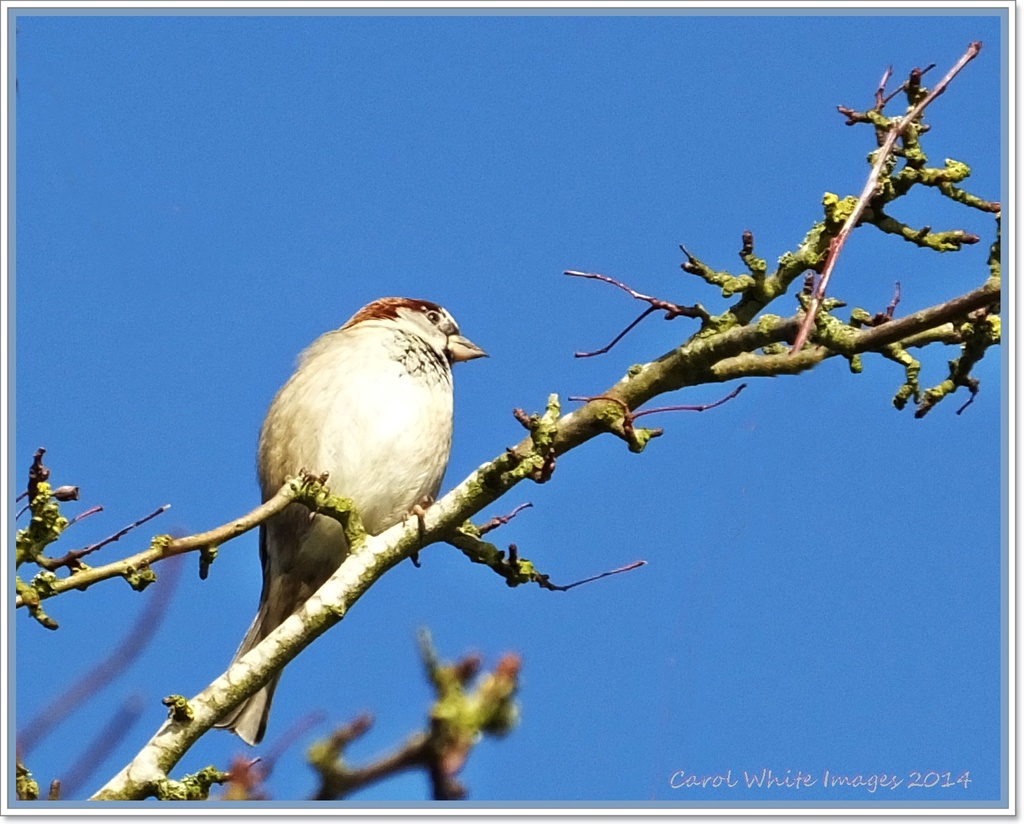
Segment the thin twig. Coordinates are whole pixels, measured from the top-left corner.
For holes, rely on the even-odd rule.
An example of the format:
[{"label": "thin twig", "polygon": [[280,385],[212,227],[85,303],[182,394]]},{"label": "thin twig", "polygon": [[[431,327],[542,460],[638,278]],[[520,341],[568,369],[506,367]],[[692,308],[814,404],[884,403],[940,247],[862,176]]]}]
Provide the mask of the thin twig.
[{"label": "thin twig", "polygon": [[[909,81],[903,81],[894,91],[884,98],[882,102],[883,107],[901,92],[906,89]],[[921,70],[916,72],[918,80],[925,74],[935,67],[937,65],[933,63]]]},{"label": "thin twig", "polygon": [[588,396],[568,396],[568,401],[582,402],[586,403],[601,400],[613,402],[617,404],[622,408],[627,419],[631,421],[643,416],[659,412],[676,411],[689,411],[700,412],[712,409],[722,405],[735,397],[746,388],[747,384],[741,384],[726,396],[712,403],[701,405],[682,405],[662,407],[634,412],[630,410],[625,402],[618,398],[610,395]]},{"label": "thin twig", "polygon": [[746,388],[747,384],[741,384],[726,396],[712,403],[701,405],[689,405],[669,406],[643,410],[632,414],[633,420],[646,415],[662,412],[675,411],[686,411],[703,412],[721,406],[737,396]]},{"label": "thin twig", "polygon": [[594,279],[611,284],[626,292],[636,299],[650,303],[655,308],[665,308],[669,311],[676,305],[667,303],[659,299],[639,293],[622,283],[610,277],[597,273],[590,273],[573,270],[567,270],[563,273],[568,276],[590,279]]},{"label": "thin twig", "polygon": [[691,307],[677,304],[637,292],[623,283],[610,277],[597,273],[591,273],[572,270],[567,270],[563,273],[568,276],[598,280],[615,286],[628,294],[635,299],[649,303],[650,307],[634,320],[605,347],[591,352],[577,352],[573,354],[578,358],[589,357],[605,353],[620,341],[623,337],[652,312],[660,310],[665,312],[665,319],[670,320],[681,316],[695,318],[707,319],[708,313],[699,304]]},{"label": "thin twig", "polygon": [[901,299],[901,285],[899,281],[896,281],[895,284],[893,297],[886,310],[885,315],[887,318],[891,320],[898,305]]},{"label": "thin twig", "polygon": [[632,570],[647,564],[646,560],[639,560],[625,566],[598,574],[572,583],[567,585],[556,585],[546,581],[540,584],[543,588],[558,591],[567,591],[575,587],[585,584],[607,577]]},{"label": "thin twig", "polygon": [[[127,558],[104,565],[81,570],[51,583],[48,587],[54,596],[72,589],[85,588],[99,581],[123,576],[130,571],[148,568],[152,563],[202,548],[219,545],[254,528],[290,504],[295,499],[296,494],[290,482],[286,482],[272,498],[245,515],[209,531],[173,540],[163,545],[154,545]],[[24,599],[20,595],[16,599],[16,608],[24,607]]]},{"label": "thin twig", "polygon": [[[80,567],[80,559],[113,542],[118,540],[133,529],[145,523],[170,508],[170,504],[165,504],[150,514],[125,527],[116,533],[97,543],[81,549],[71,550],[59,558],[52,559],[43,557],[36,558],[38,565],[50,571],[54,571],[66,566],[70,571]],[[102,511],[102,507],[98,506],[83,513],[71,521],[68,525],[97,512]]]},{"label": "thin twig", "polygon": [[790,351],[791,355],[800,350],[806,341],[818,313],[838,257],[849,235],[859,222],[875,192],[881,172],[898,139],[909,124],[915,120],[933,100],[943,93],[950,82],[980,51],[982,45],[979,40],[971,43],[965,53],[935,87],[906,115],[893,124],[877,152],[876,159],[858,201],[837,235],[831,242],[826,262],[816,288],[812,295],[803,321]]},{"label": "thin twig", "polygon": [[958,416],[966,410],[974,401],[978,393],[975,391],[971,393],[969,398],[960,408],[956,410],[955,414]]},{"label": "thin twig", "polygon": [[26,494],[30,501],[36,497],[39,483],[47,481],[50,476],[50,470],[42,464],[42,458],[46,451],[42,446],[35,451],[33,458],[33,462],[29,469],[28,484]]},{"label": "thin twig", "polygon": [[884,94],[886,86],[892,74],[892,67],[891,65],[885,70],[875,93],[875,109],[880,112],[883,108],[885,104]]},{"label": "thin twig", "polygon": [[154,511],[99,542],[77,551],[78,557],[83,557],[109,544],[117,541],[132,530],[140,526],[156,517],[170,508],[171,504],[166,504],[159,507]]},{"label": "thin twig", "polygon": [[101,505],[97,505],[80,513],[69,520],[68,527],[83,520],[88,517],[103,511],[103,507]]},{"label": "thin twig", "polygon": [[641,322],[645,318],[652,313],[657,311],[657,307],[651,306],[646,309],[633,321],[627,326],[607,345],[599,349],[587,352],[574,351],[574,357],[579,358],[591,357],[607,353],[627,334]]},{"label": "thin twig", "polygon": [[516,507],[513,511],[506,515],[502,516],[495,516],[478,528],[481,536],[493,530],[510,522],[517,514],[525,509],[533,506],[532,502],[526,502]]}]

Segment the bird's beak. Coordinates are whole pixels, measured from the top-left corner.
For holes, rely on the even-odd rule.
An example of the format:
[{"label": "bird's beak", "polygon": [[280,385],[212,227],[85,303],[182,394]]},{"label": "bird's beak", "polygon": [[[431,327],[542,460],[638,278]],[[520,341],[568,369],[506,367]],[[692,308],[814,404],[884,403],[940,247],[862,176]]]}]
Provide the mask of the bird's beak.
[{"label": "bird's beak", "polygon": [[447,340],[447,347],[449,358],[452,363],[466,361],[477,358],[484,357],[488,357],[487,353],[467,338],[460,335],[450,335]]}]

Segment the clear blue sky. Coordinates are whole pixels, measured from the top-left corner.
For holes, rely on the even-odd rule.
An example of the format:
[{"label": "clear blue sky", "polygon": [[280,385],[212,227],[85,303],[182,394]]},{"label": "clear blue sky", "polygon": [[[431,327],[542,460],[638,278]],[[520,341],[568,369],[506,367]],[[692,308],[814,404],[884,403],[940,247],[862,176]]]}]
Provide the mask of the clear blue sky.
[{"label": "clear blue sky", "polygon": [[[596,395],[635,362],[653,359],[688,336],[692,321],[649,319],[606,357],[577,361],[571,353],[605,344],[641,308],[609,286],[562,277],[565,268],[603,272],[650,294],[720,310],[727,303],[680,268],[679,242],[713,266],[735,270],[743,230],[772,265],[820,218],[823,193],[858,194],[874,142],[871,129],[845,127],[835,105],[866,108],[887,64],[898,79],[933,61],[932,83],[977,39],[985,49],[930,109],[926,150],[936,166],[949,156],[971,165],[970,190],[1000,200],[1001,30],[997,16],[655,16],[17,16],[15,441],[11,457],[19,490],[35,447],[45,446],[54,481],[82,487],[70,514],[100,503],[105,511],[70,529],[63,550],[88,544],[168,502],[172,510],[92,559],[98,564],[142,548],[152,533],[204,531],[255,506],[255,438],[267,405],[306,345],[379,295],[408,295],[442,302],[491,357],[456,369],[456,430],[446,489],[522,436],[511,409],[541,410],[548,395]],[[349,753],[357,762],[389,749],[422,725],[430,700],[415,648],[415,629],[429,626],[442,657],[480,650],[489,666],[507,649],[522,655],[522,723],[506,740],[481,743],[462,775],[474,801],[555,802],[981,804],[1001,797],[1001,350],[991,351],[976,370],[982,393],[962,416],[960,395],[918,421],[890,404],[903,376],[894,364],[869,356],[859,377],[835,360],[803,376],[754,381],[738,399],[710,413],[661,415],[665,434],[638,457],[608,436],[565,456],[547,486],[521,485],[487,515],[535,503],[494,539],[513,543],[555,581],[566,582],[643,558],[646,568],[564,593],[517,589],[441,544],[389,573],[340,624],[285,671],[266,743],[313,709],[339,723],[370,709],[378,723]],[[27,762],[42,784],[65,774],[123,696],[139,696],[144,715],[80,793],[84,795],[121,768],[164,718],[163,696],[196,693],[223,671],[253,614],[261,585],[255,534],[225,545],[205,582],[190,556],[166,621],[138,661],[33,753]],[[902,281],[901,314],[931,305],[982,283],[993,220],[924,194],[892,210],[909,224],[976,231],[982,244],[939,256],[868,228],[855,233],[836,270],[832,294],[876,312]],[[117,580],[49,602],[58,633],[16,615],[17,714],[23,722],[122,638],[155,590],[139,595]],[[970,773],[968,787],[920,789],[671,789],[671,775],[762,771],[793,774]],[[327,722],[281,758],[267,786],[276,799],[305,799],[316,784],[302,751]],[[179,764],[178,776],[245,751],[238,738],[213,731]],[[359,801],[422,801],[428,792],[424,776],[412,773],[360,793]],[[922,383],[941,382],[954,350],[927,353]],[[711,385],[660,402],[709,403],[731,388]]]}]

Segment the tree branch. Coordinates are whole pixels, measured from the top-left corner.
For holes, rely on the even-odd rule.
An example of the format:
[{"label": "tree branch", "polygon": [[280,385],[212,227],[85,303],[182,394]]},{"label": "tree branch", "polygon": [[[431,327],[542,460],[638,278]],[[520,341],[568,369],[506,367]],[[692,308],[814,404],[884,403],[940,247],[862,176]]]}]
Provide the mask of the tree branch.
[{"label": "tree branch", "polygon": [[[964,54],[935,87],[914,105],[904,117],[894,119],[877,154],[869,176],[853,210],[849,213],[839,233],[832,243],[826,263],[791,350],[793,354],[801,349],[809,334],[825,296],[826,290],[840,252],[848,236],[860,221],[874,196],[881,176],[896,143],[910,125],[920,117],[926,107],[943,92],[956,75],[980,52],[982,43],[972,42]],[[880,91],[876,96],[876,100],[882,100]],[[921,72],[915,72],[919,82]]]},{"label": "tree branch", "polygon": [[[921,71],[913,73],[906,89],[913,108],[897,125],[874,110],[850,121],[874,123],[881,147],[860,199],[825,196],[825,219],[813,226],[795,252],[783,255],[774,274],[753,252],[753,236],[746,232],[740,256],[751,274],[735,276],[712,269],[687,252],[683,270],[739,299],[719,316],[711,316],[699,306],[685,307],[636,292],[619,281],[591,273],[568,273],[610,283],[658,311],[700,319],[700,329],[658,359],[633,366],[617,382],[563,417],[557,395],[550,396],[543,414],[515,414],[529,432],[520,442],[481,466],[430,508],[372,537],[362,532],[350,502],[330,498],[326,490],[308,479],[291,481],[270,501],[243,518],[212,531],[180,540],[156,539],[150,549],[124,561],[47,583],[54,593],[137,570],[163,558],[196,549],[206,553],[297,501],[338,519],[351,532],[350,553],[334,574],[291,616],[194,698],[184,702],[138,754],[93,797],[97,799],[141,799],[151,795],[192,792],[183,782],[172,782],[167,776],[191,745],[226,713],[265,684],[315,639],[343,619],[365,591],[392,567],[435,542],[449,542],[464,550],[477,538],[466,528],[468,521],[525,479],[541,483],[551,479],[559,456],[607,432],[626,441],[632,451],[642,452],[654,432],[632,429],[640,408],[655,397],[687,387],[751,377],[800,373],[835,355],[849,359],[852,371],[860,371],[860,355],[873,351],[903,367],[906,379],[894,400],[897,406],[921,395],[916,376],[921,366],[905,350],[935,343],[959,343],[963,354],[951,367],[951,378],[928,395],[932,404],[962,385],[975,392],[968,370],[999,337],[998,308],[1001,297],[998,233],[989,258],[989,277],[982,286],[958,297],[899,318],[864,324],[873,316],[858,309],[848,323],[831,314],[842,303],[823,295],[842,242],[860,221],[880,181],[887,183],[878,203],[886,203],[906,193],[914,182],[938,181],[915,141],[925,127],[911,123],[981,46],[974,43],[958,64],[929,94],[919,87]],[[768,304],[785,294],[802,275],[810,283],[798,297],[804,308],[788,318],[763,313]],[[881,174],[900,135],[912,174],[897,181]],[[32,610],[42,596],[36,587],[18,602]],[[961,170],[949,170],[943,182],[962,179]],[[796,340],[788,355],[783,343]],[[523,572],[517,555],[514,573]],[[875,102],[886,103],[880,89]],[[955,201],[979,207],[961,197]]]},{"label": "tree branch", "polygon": [[[479,468],[422,514],[422,521],[412,517],[365,541],[303,606],[256,647],[190,701],[194,717],[187,722],[167,720],[133,760],[95,795],[95,799],[140,799],[152,794],[189,747],[229,710],[256,691],[322,633],[343,619],[362,594],[392,567],[428,545],[441,541],[460,543],[458,528],[543,466],[552,455],[559,456],[606,431],[622,436],[623,408],[635,409],[658,395],[700,383],[724,381],[744,377],[802,371],[831,356],[870,352],[946,323],[999,299],[999,280],[993,277],[984,285],[960,297],[875,327],[858,330],[843,324],[845,333],[829,346],[819,345],[793,355],[753,355],[759,348],[791,338],[800,324],[799,314],[787,319],[767,317],[757,324],[732,328],[713,337],[695,337],[655,360],[634,368],[601,395],[616,401],[594,400],[560,418],[556,396],[551,397],[546,414],[526,438]],[[170,543],[175,554],[219,543],[246,531],[296,498],[302,485],[294,480],[257,510],[218,529]],[[151,563],[164,555],[141,553]]]}]

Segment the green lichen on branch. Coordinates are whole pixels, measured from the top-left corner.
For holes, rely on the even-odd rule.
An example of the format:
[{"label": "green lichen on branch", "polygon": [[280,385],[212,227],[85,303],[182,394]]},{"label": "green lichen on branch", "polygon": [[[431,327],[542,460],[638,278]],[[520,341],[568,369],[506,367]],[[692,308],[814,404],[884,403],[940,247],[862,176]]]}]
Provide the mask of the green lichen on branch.
[{"label": "green lichen on branch", "polygon": [[173,721],[180,723],[188,723],[194,719],[194,712],[187,698],[181,695],[176,694],[165,697],[161,702],[168,707],[168,717]]},{"label": "green lichen on branch", "polygon": [[130,566],[125,569],[123,576],[134,591],[141,592],[157,580],[156,573],[147,565],[143,565],[138,567]]},{"label": "green lichen on branch", "polygon": [[217,559],[219,547],[212,543],[211,545],[204,547],[199,550],[199,576],[201,580],[206,580],[208,576],[209,570],[213,563]]},{"label": "green lichen on branch", "polygon": [[312,513],[332,518],[342,526],[351,551],[356,552],[361,545],[365,543],[367,533],[354,503],[350,498],[334,495],[329,490],[327,476],[316,476],[305,472],[289,482],[294,492],[294,500],[308,507]]},{"label": "green lichen on branch", "polygon": [[914,229],[884,213],[880,210],[875,210],[873,214],[866,219],[884,232],[900,236],[905,240],[922,248],[927,248],[939,252],[959,251],[963,245],[970,245],[979,242],[978,236],[961,230],[954,230],[939,232],[932,232],[930,226]]},{"label": "green lichen on branch", "polygon": [[514,698],[518,685],[519,657],[509,653],[502,656],[493,671],[480,675],[481,658],[473,654],[451,664],[439,661],[426,630],[421,630],[419,638],[421,655],[426,673],[435,693],[435,699],[430,709],[428,729],[412,735],[397,749],[367,764],[359,766],[350,763],[345,753],[349,744],[366,733],[372,724],[371,716],[363,715],[340,727],[329,737],[313,744],[307,751],[307,759],[320,777],[320,786],[315,796],[316,800],[333,800],[343,798],[356,790],[408,769],[423,769],[428,774],[434,800],[457,800],[467,794],[457,777],[472,749],[484,735],[503,736],[516,725],[519,714]]},{"label": "green lichen on branch", "polygon": [[435,746],[443,750],[452,748],[469,750],[480,732],[501,736],[508,733],[518,721],[519,713],[514,697],[516,691],[519,662],[516,656],[505,656],[495,671],[478,680],[471,689],[467,689],[478,667],[478,662],[446,664],[439,661],[427,630],[422,630],[419,637],[422,658],[427,675],[434,687],[437,698],[429,714],[435,733],[441,731]]},{"label": "green lichen on branch", "polygon": [[553,588],[547,575],[538,572],[532,562],[518,556],[518,552],[513,549],[507,551],[498,549],[495,545],[482,540],[479,536],[479,529],[471,523],[467,522],[447,538],[448,543],[457,548],[472,562],[487,566],[504,578],[509,588],[532,583],[547,589]]},{"label": "green lichen on branch", "polygon": [[208,800],[211,787],[215,784],[222,784],[230,779],[230,774],[219,770],[211,765],[194,774],[184,776],[181,780],[164,779],[156,781],[152,786],[150,794],[163,801],[201,801]]},{"label": "green lichen on branch", "polygon": [[550,478],[555,466],[555,439],[558,433],[558,423],[560,415],[560,402],[557,394],[551,393],[544,413],[527,416],[522,410],[517,409],[514,413],[517,419],[530,433],[531,448],[527,454],[516,451],[506,454],[512,464],[506,470],[510,479],[514,480],[531,479],[538,483],[546,483]]},{"label": "green lichen on branch", "polygon": [[727,298],[744,292],[755,285],[757,281],[753,275],[733,275],[726,271],[718,271],[713,269],[696,257],[688,252],[684,247],[679,246],[688,259],[682,266],[683,270],[700,278],[709,284],[719,288],[723,297]]},{"label": "green lichen on branch", "polygon": [[[518,482],[529,478],[541,482],[551,477],[555,457],[608,430],[612,415],[622,424],[630,408],[637,409],[656,395],[702,384],[753,376],[776,376],[809,370],[830,357],[846,357],[853,369],[861,369],[868,353],[897,362],[905,372],[904,403],[921,392],[917,383],[920,363],[906,353],[908,348],[939,344],[961,344],[968,313],[984,306],[991,315],[999,310],[998,204],[990,204],[959,188],[969,169],[949,162],[944,169],[930,169],[920,143],[927,130],[918,117],[908,118],[901,137],[892,131],[898,119],[885,116],[880,110],[850,115],[848,122],[872,124],[879,142],[902,140],[902,145],[881,166],[876,187],[869,176],[864,199],[828,193],[823,200],[824,218],[813,225],[795,251],[782,254],[773,273],[745,240],[741,258],[750,273],[738,275],[715,269],[687,253],[684,268],[724,294],[738,298],[722,314],[712,317],[703,310],[687,315],[701,319],[701,329],[659,357],[632,369],[604,394],[619,398],[627,411],[591,403],[560,418],[557,396],[552,395],[544,415],[518,416],[530,435],[476,472],[434,508],[427,515],[427,540],[448,540],[474,561],[492,567],[512,586],[546,581],[530,563],[481,540],[469,526],[459,526]],[[890,219],[885,207],[920,184],[965,206],[997,212],[997,234],[989,262],[990,279],[980,288],[876,326],[843,322],[830,313],[842,303],[833,297],[824,301],[812,336],[799,351],[786,352],[783,343],[791,343],[808,309],[793,292],[793,283],[804,298],[821,282],[823,271],[831,272],[840,231],[852,229],[858,203],[864,207],[862,223]],[[446,689],[439,689],[437,722],[458,728],[486,727],[440,696]],[[962,348],[958,366],[950,368],[967,386],[969,367],[979,357]],[[346,517],[345,505],[313,496],[312,510],[327,514],[333,507],[338,517]],[[907,97],[912,106],[925,102],[929,95],[919,82],[907,84]],[[763,313],[770,303],[788,295],[793,309],[770,316]],[[390,568],[383,560],[359,579],[358,587]],[[349,588],[335,601],[348,607],[364,589]],[[990,331],[981,351],[999,341]],[[933,233],[916,229],[905,229],[924,238]],[[142,754],[143,764],[160,742]],[[160,755],[163,770],[172,757]],[[504,730],[508,724],[498,719],[495,728]],[[935,243],[952,243],[946,236]]]},{"label": "green lichen on branch", "polygon": [[57,540],[69,523],[67,519],[61,515],[57,499],[53,496],[50,484],[46,482],[39,482],[29,504],[31,519],[28,525],[16,533],[16,568],[27,562],[37,562],[47,546]]},{"label": "green lichen on branch", "polygon": [[30,801],[38,800],[39,796],[39,788],[30,771],[18,760],[16,763],[16,778],[15,787],[17,800]]},{"label": "green lichen on branch", "polygon": [[30,616],[36,620],[47,629],[54,630],[58,629],[59,624],[45,612],[41,605],[41,601],[52,594],[52,579],[57,578],[53,573],[44,571],[35,576],[30,584],[26,584],[17,575],[15,579],[17,597],[21,599],[29,612]]},{"label": "green lichen on branch", "polygon": [[949,375],[945,380],[924,392],[915,414],[916,419],[923,417],[942,399],[954,393],[961,387],[966,388],[970,394],[970,398],[958,413],[971,403],[979,390],[980,382],[970,374],[974,366],[982,359],[989,347],[1000,344],[1001,338],[1001,321],[999,315],[989,315],[982,310],[974,315],[972,320],[961,325],[959,331],[963,340],[960,357],[949,361]]},{"label": "green lichen on branch", "polygon": [[892,402],[896,409],[902,410],[912,397],[916,403],[920,400],[921,392],[918,380],[921,368],[921,363],[910,355],[902,345],[892,344],[882,349],[882,354],[887,358],[903,366],[905,371],[905,380],[894,396]]}]

